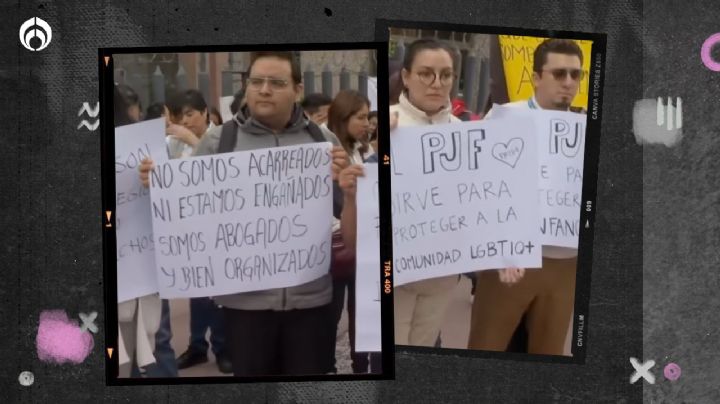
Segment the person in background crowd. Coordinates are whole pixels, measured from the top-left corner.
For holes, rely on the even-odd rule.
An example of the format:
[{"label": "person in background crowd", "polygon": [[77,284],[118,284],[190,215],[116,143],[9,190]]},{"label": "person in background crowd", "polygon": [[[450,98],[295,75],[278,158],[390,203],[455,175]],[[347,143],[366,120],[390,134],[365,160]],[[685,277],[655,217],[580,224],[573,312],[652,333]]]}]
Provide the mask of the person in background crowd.
[{"label": "person in background crowd", "polygon": [[389,94],[390,98],[389,103],[392,106],[398,104],[400,96],[403,91],[403,85],[401,75],[399,71],[392,74],[389,78]]},{"label": "person in background crowd", "polygon": [[373,151],[377,151],[378,129],[378,115],[377,111],[371,111],[368,116],[370,126],[368,132],[368,137],[369,143]]},{"label": "person in background crowd", "polygon": [[[577,257],[577,248],[566,248],[551,246],[542,246],[543,261],[541,269],[510,268],[505,271],[513,271],[521,280],[510,288],[502,287],[490,271],[478,272],[478,284],[472,311],[472,319],[468,347],[472,349],[503,351],[507,349],[516,328],[525,315],[528,339],[527,352],[533,354],[563,355],[566,336],[571,321],[574,303]],[[579,46],[573,40],[549,39],[539,44],[534,53],[533,72],[534,95],[530,99],[506,104],[514,108],[537,109],[582,112],[571,107],[584,73],[582,69],[583,54]],[[487,116],[492,117],[492,109]]]},{"label": "person in background crowd", "polygon": [[165,111],[165,105],[162,103],[155,103],[148,106],[143,120],[150,120],[159,118],[165,116],[166,112]]},{"label": "person in background crowd", "polygon": [[[332,371],[336,340],[333,324],[334,314],[332,303],[332,280],[329,273],[315,280],[297,286],[240,293],[214,297],[215,301],[222,305],[233,372],[237,376],[326,374]],[[316,142],[316,128],[324,139],[338,146],[337,138],[328,130],[313,126],[295,101],[302,92],[300,67],[292,52],[254,52],[251,57],[245,106],[241,106],[233,120],[211,130],[203,137],[194,153],[197,157],[219,153],[224,125],[232,125],[235,137],[233,152]],[[347,153],[339,146],[332,149],[333,165],[347,166]],[[146,159],[139,170],[144,184],[149,186],[149,173],[152,168],[152,161]]]},{"label": "person in background crowd", "polygon": [[[207,353],[209,346],[205,336],[208,327],[211,331],[210,340],[218,369],[223,373],[232,373],[232,365],[225,348],[226,343],[224,328],[224,321],[221,311],[210,298],[190,298],[190,342],[187,350],[177,358],[177,368],[182,370],[208,361]],[[170,114],[180,118],[180,125],[172,123],[167,127],[168,137],[168,142],[171,158],[178,158],[191,156],[194,150],[208,131],[214,127],[209,118],[208,108],[201,92],[192,88],[174,96],[170,104]]]},{"label": "person in background crowd", "polygon": [[328,112],[332,99],[324,94],[318,93],[313,93],[305,97],[301,103],[301,106],[307,116],[318,125],[326,124],[328,119]]},{"label": "person in background crowd", "polygon": [[119,84],[115,86],[117,90],[127,106],[127,114],[132,121],[133,122],[139,122],[141,119],[141,114],[142,108],[140,100],[138,94],[130,87],[123,84]]},{"label": "person in background crowd", "polygon": [[211,108],[210,109],[210,121],[214,124],[212,125],[218,126],[222,125],[223,121],[222,117],[220,113],[217,108],[213,107]]},{"label": "person in background crowd", "polygon": [[[357,183],[357,177],[364,176],[364,165],[355,163],[345,168],[334,166],[333,169],[334,175],[338,178],[338,182],[343,194],[343,209],[341,215],[341,229],[344,242],[347,248],[356,250],[357,212],[357,201],[356,197]],[[369,356],[370,373],[382,373],[382,354],[379,352],[372,352]],[[391,114],[390,119],[390,130],[397,128],[398,118],[397,114]],[[378,157],[376,152],[365,160],[366,163],[378,163]],[[353,357],[353,367],[355,370],[356,364],[355,359]],[[361,363],[357,361],[358,365]]]},{"label": "person in background crowd", "polygon": [[[355,90],[342,90],[336,96],[328,110],[328,127],[338,138],[345,151],[350,157],[350,164],[361,164],[366,156],[374,154],[367,141],[367,137],[370,126],[368,120],[370,101],[364,96]],[[352,276],[346,279],[334,280],[333,287],[333,303],[335,307],[335,324],[337,325],[341,318],[345,300],[345,290],[348,290],[347,306],[348,312],[349,334],[351,349],[352,368],[354,373],[367,373],[368,365],[368,354],[355,353],[355,278]],[[368,267],[361,270],[373,270]]]},{"label": "person in background crowd", "polygon": [[368,141],[368,132],[370,127],[369,120],[369,102],[367,98],[358,92],[353,90],[343,90],[337,94],[330,107],[328,115],[328,128],[337,136],[345,150],[349,155],[352,163],[360,163],[375,152],[370,147]]},{"label": "person in background crowd", "polygon": [[237,114],[238,110],[245,104],[245,91],[246,90],[242,89],[235,93],[234,98],[231,104],[230,105],[230,109],[233,116]]}]

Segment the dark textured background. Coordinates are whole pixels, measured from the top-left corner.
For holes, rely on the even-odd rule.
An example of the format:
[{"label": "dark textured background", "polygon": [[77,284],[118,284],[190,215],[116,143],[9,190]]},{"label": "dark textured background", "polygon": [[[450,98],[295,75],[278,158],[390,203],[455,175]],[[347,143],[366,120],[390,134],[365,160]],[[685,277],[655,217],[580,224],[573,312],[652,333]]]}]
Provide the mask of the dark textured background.
[{"label": "dark textured background", "polygon": [[[643,96],[643,72],[653,76],[655,69],[643,68],[643,38],[653,36],[666,48],[667,30],[689,43],[672,43],[685,57],[673,56],[658,66],[658,77],[682,78],[675,85],[687,93],[694,80],[711,83],[708,92],[717,87],[719,79],[697,67],[698,38],[666,27],[683,10],[657,10],[660,16],[644,15],[656,24],[643,33],[643,6],[640,2],[478,1],[372,1],[232,1],[205,3],[189,1],[64,1],[57,5],[33,0],[0,5],[2,130],[0,193],[3,277],[0,281],[0,318],[3,322],[0,350],[0,401],[29,403],[60,402],[243,402],[381,402],[444,403],[467,402],[641,402],[643,383],[630,384],[630,356],[643,357],[642,259],[651,245],[657,248],[654,266],[645,265],[645,273],[666,293],[681,284],[686,290],[669,295],[677,305],[672,315],[699,319],[695,329],[672,332],[672,320],[646,316],[652,339],[646,340],[645,355],[661,356],[663,346],[682,356],[683,378],[672,387],[658,375],[658,385],[644,388],[654,397],[693,397],[694,403],[709,400],[710,379],[695,375],[699,382],[691,385],[692,365],[701,366],[701,353],[690,356],[691,345],[700,340],[710,350],[714,335],[705,338],[698,332],[718,326],[697,314],[714,288],[700,272],[710,273],[715,252],[701,227],[718,216],[689,205],[697,200],[707,207],[717,194],[684,182],[684,172],[695,171],[694,182],[714,180],[710,126],[704,125],[703,139],[672,150],[642,148],[634,143],[631,131],[633,102]],[[590,312],[586,315],[587,357],[585,366],[412,354],[396,355],[396,381],[215,385],[105,387],[102,302],[101,227],[99,131],[77,130],[77,113],[83,101],[97,101],[97,48],[196,44],[373,41],[375,18],[444,21],[458,23],[608,33]],[[50,365],[38,361],[33,343],[41,310],[64,309],[70,316],[97,309],[100,329],[92,355],[82,365]],[[53,29],[52,45],[37,54],[18,45],[19,24],[35,15],[47,21]],[[643,225],[643,176],[658,176],[644,185],[645,191],[658,193],[654,203],[645,202],[646,209],[663,213],[656,225],[662,232]],[[697,96],[695,118],[710,116],[711,96]],[[30,387],[20,387],[17,377],[22,370],[33,371],[36,382]],[[651,313],[664,316],[662,303],[645,302]],[[685,225],[686,238],[679,232],[676,241],[666,230]],[[656,80],[657,91],[681,91]],[[654,237],[643,251],[643,236]],[[703,24],[711,31],[713,21],[707,17]],[[665,165],[677,161],[680,171]],[[665,202],[677,201],[672,211]],[[668,193],[664,186],[678,184]],[[690,220],[691,214],[705,215]]]},{"label": "dark textured background", "polygon": [[[712,72],[704,66],[700,57],[701,45],[711,35],[720,31],[720,14],[717,2],[705,0],[688,3],[675,2],[674,7],[645,0],[643,14],[645,30],[643,37],[643,98],[681,97],[683,101],[683,138],[673,149],[660,145],[643,145],[643,204],[644,356],[657,362],[652,371],[658,379],[655,386],[645,387],[644,397],[646,402],[669,402],[720,403],[720,352],[718,341],[720,334],[719,264],[720,258],[720,121],[716,106],[720,101],[720,72]],[[671,361],[682,368],[681,378],[673,383],[664,380],[663,369]],[[720,46],[713,53],[715,60],[720,60]]]}]

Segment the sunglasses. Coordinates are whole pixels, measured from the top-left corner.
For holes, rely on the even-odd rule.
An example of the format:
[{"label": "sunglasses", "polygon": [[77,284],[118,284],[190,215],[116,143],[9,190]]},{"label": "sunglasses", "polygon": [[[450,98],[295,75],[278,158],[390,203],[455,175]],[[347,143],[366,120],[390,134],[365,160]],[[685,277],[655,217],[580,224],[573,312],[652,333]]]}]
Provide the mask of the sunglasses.
[{"label": "sunglasses", "polygon": [[550,69],[548,70],[543,70],[551,73],[554,79],[559,81],[564,80],[569,76],[572,80],[577,81],[584,79],[584,71],[580,69]]}]

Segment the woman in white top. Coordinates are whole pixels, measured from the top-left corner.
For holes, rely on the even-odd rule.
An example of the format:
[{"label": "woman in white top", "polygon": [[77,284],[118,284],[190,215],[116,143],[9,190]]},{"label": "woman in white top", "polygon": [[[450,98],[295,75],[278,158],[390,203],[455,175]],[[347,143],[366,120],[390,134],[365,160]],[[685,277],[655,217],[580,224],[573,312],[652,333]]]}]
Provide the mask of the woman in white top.
[{"label": "woman in white top", "polygon": [[[454,50],[444,43],[430,39],[421,39],[412,43],[407,49],[400,74],[403,87],[398,103],[390,107],[391,115],[396,114],[398,126],[417,126],[461,122],[451,112],[450,95],[455,77]],[[458,274],[414,282],[394,288],[395,340],[397,345],[435,346],[451,295],[459,280]],[[401,149],[394,153],[402,153]]]},{"label": "woman in white top", "polygon": [[[455,123],[461,121],[451,114],[450,93],[455,79],[454,50],[444,43],[431,39],[422,39],[414,42],[408,47],[400,74],[403,90],[399,97],[398,103],[390,107],[391,123],[391,130],[396,126],[414,126]],[[450,298],[459,281],[458,274],[419,281],[395,287],[394,294],[395,343],[398,345],[435,346]],[[352,190],[356,185],[356,181],[349,177],[362,175],[362,167],[351,166],[340,172],[339,181],[340,185],[349,196],[345,198],[343,216],[343,228],[351,229],[354,196]],[[502,281],[510,283],[518,279],[513,275],[508,277],[509,271],[500,271]],[[354,243],[354,237],[348,232],[347,237]],[[350,223],[346,226],[346,216]],[[394,153],[402,153],[401,149]]]}]

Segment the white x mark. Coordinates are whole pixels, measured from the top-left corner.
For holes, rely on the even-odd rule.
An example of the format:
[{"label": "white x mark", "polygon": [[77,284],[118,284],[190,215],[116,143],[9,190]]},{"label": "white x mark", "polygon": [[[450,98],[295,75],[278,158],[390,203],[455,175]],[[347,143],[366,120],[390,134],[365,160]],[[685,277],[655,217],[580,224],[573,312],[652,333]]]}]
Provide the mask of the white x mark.
[{"label": "white x mark", "polygon": [[97,317],[97,312],[93,312],[88,315],[81,312],[79,316],[83,323],[80,328],[83,331],[89,330],[94,333],[98,333],[98,329],[94,322]]},{"label": "white x mark", "polygon": [[635,371],[631,376],[630,383],[633,384],[641,378],[641,377],[651,384],[655,384],[655,378],[653,374],[648,371],[655,365],[655,360],[650,360],[640,365],[639,360],[631,356],[630,361]]}]

